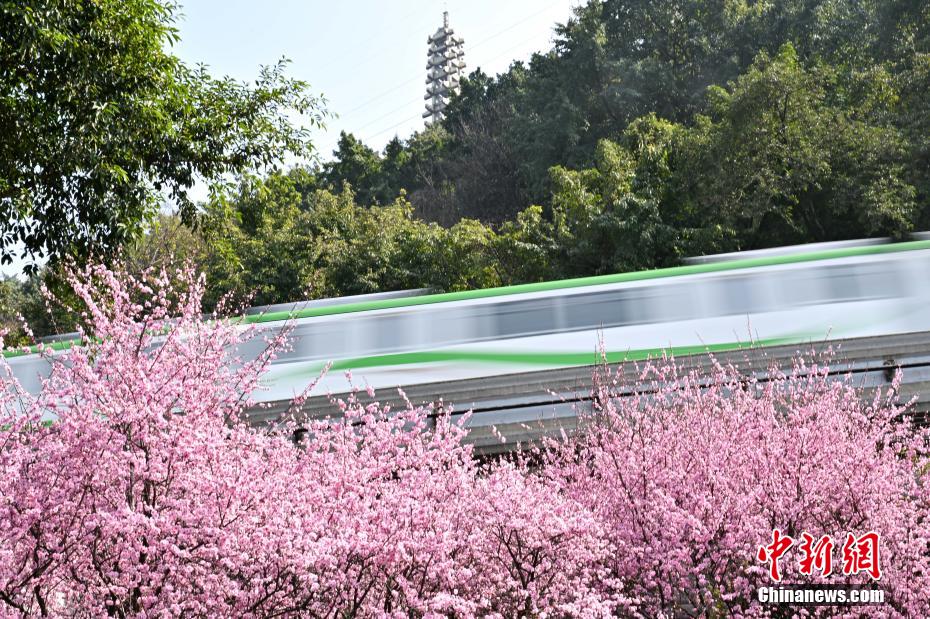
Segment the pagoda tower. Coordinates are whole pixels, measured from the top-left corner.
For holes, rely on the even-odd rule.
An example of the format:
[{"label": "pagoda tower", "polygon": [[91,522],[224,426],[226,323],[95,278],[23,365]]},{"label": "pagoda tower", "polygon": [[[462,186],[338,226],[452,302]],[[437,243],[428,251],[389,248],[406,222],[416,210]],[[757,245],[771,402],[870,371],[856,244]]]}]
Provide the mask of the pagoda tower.
[{"label": "pagoda tower", "polygon": [[439,121],[453,93],[457,92],[465,65],[464,60],[463,39],[454,35],[454,31],[449,27],[448,12],[443,12],[443,26],[428,38],[429,47],[426,82],[427,86],[425,111],[423,116],[428,124]]}]

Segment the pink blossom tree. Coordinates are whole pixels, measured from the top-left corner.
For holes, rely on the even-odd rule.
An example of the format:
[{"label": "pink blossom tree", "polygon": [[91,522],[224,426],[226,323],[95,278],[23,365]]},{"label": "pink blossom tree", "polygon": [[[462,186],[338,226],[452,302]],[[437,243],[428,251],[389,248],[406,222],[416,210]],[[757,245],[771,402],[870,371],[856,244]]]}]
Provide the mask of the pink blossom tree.
[{"label": "pink blossom tree", "polygon": [[826,367],[799,362],[788,375],[772,370],[767,380],[743,377],[737,368],[717,366],[711,377],[678,370],[673,362],[646,365],[632,395],[622,392],[618,374],[603,374],[595,391],[595,412],[588,418],[584,431],[557,445],[547,458],[547,473],[559,480],[567,493],[595,514],[612,546],[610,572],[623,583],[643,616],[757,616],[775,612],[755,601],[757,587],[773,585],[767,565],[757,561],[758,548],[771,542],[773,528],[796,539],[795,551],[780,560],[783,582],[867,583],[868,578],[799,574],[798,553],[802,532],[831,536],[837,545],[833,560],[839,572],[840,549],[847,532],[877,531],[882,535],[882,588],[890,593],[891,605],[877,608],[856,607],[855,612],[912,616],[930,616],[930,495],[922,475],[928,471],[927,431],[913,428],[904,408],[895,403],[894,390],[865,405],[850,380],[828,379]]},{"label": "pink blossom tree", "polygon": [[275,335],[264,354],[246,363],[235,352],[260,333],[243,331],[230,321],[201,319],[202,279],[184,272],[180,293],[165,274],[132,280],[96,266],[74,274],[72,284],[87,307],[80,345],[64,353],[46,352],[55,367],[40,396],[32,398],[7,376],[0,402],[0,606],[11,616],[366,616],[385,615],[572,614],[605,615],[613,608],[591,566],[602,562],[608,549],[590,513],[542,478],[527,477],[509,466],[479,465],[462,441],[464,430],[446,415],[413,406],[397,412],[353,398],[334,407],[333,418],[310,423],[306,437],[295,445],[286,424],[272,430],[250,428],[242,418],[262,373],[284,342]]},{"label": "pink blossom tree", "polygon": [[[297,415],[268,428],[251,428],[243,418],[265,370],[286,343],[286,332],[266,334],[200,315],[203,280],[190,272],[128,278],[98,266],[75,272],[71,282],[87,308],[80,345],[62,353],[44,352],[55,367],[38,398],[27,395],[8,374],[0,392],[0,616],[540,616],[761,616],[774,611],[755,602],[755,588],[772,583],[756,555],[776,528],[798,540],[803,531],[842,540],[847,531],[882,533],[882,586],[891,593],[891,605],[868,610],[874,614],[930,615],[930,572],[926,432],[911,427],[905,410],[888,393],[866,405],[848,381],[829,380],[822,366],[797,365],[788,375],[773,373],[765,381],[743,377],[734,367],[718,367],[710,377],[681,372],[670,363],[646,366],[632,396],[622,395],[615,376],[596,383],[596,409],[578,432],[533,455],[489,463],[476,461],[461,424],[431,407],[386,408],[360,392],[334,404],[332,417],[303,423],[301,440],[293,440]],[[812,581],[789,556],[781,564],[785,582]],[[264,350],[253,360],[237,358],[239,351]],[[305,394],[293,401],[296,414]]]}]

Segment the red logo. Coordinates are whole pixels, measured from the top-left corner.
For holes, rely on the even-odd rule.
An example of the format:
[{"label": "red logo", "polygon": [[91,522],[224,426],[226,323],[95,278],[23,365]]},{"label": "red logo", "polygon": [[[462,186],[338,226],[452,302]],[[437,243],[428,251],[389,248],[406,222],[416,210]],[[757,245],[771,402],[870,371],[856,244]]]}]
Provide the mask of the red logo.
[{"label": "red logo", "polygon": [[[880,554],[880,534],[870,531],[858,537],[851,533],[847,534],[845,542],[842,547],[842,573],[846,576],[855,575],[864,572],[870,575],[873,580],[881,579]],[[811,576],[815,570],[823,577],[829,576],[833,571],[832,558],[834,543],[830,536],[826,535],[816,538],[805,531],[801,533],[802,542],[799,546],[802,555],[799,560],[799,573]],[[779,565],[779,561],[796,542],[789,536],[784,536],[779,529],[773,529],[771,543],[758,549],[757,558],[759,562],[769,563],[771,579],[779,583],[782,577]]]},{"label": "red logo", "polygon": [[867,573],[875,580],[879,580],[881,576],[879,548],[880,542],[880,534],[873,532],[868,532],[857,538],[852,533],[848,533],[843,548],[843,575],[853,575],[863,571]]},{"label": "red logo", "polygon": [[814,537],[805,532],[801,534],[804,541],[800,548],[804,555],[800,562],[800,572],[810,576],[815,568],[823,577],[829,576],[832,571],[832,552],[834,544],[830,536],[823,536],[814,544]]},{"label": "red logo", "polygon": [[787,536],[782,536],[779,529],[774,529],[772,543],[767,546],[760,547],[756,556],[760,562],[770,562],[770,575],[773,580],[777,582],[781,580],[778,561],[794,543],[793,539]]}]

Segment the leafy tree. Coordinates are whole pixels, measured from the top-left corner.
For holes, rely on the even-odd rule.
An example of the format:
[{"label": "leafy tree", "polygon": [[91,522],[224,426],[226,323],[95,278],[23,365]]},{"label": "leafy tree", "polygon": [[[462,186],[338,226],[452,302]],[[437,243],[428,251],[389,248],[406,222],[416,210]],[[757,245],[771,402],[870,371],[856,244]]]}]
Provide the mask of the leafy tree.
[{"label": "leafy tree", "polygon": [[557,167],[552,168],[553,198],[552,208],[554,227],[560,239],[561,252],[555,261],[566,276],[610,273],[651,268],[673,264],[677,261],[677,232],[663,221],[660,205],[660,196],[652,195],[646,181],[636,174],[643,166],[631,152],[621,146],[605,140],[598,145],[597,167],[580,171],[572,171]]},{"label": "leafy tree", "polygon": [[501,225],[493,250],[498,273],[504,285],[557,279],[560,267],[557,261],[560,248],[560,239],[555,236],[552,222],[544,216],[543,206],[533,205],[516,214],[516,218]]},{"label": "leafy tree", "polygon": [[903,170],[907,143],[900,131],[886,121],[894,97],[887,87],[888,77],[882,70],[847,77],[825,65],[804,69],[793,47],[787,44],[774,58],[762,53],[751,68],[728,87],[710,89],[711,116],[698,118],[684,145],[679,178],[686,184],[678,191],[696,199],[706,221],[717,220],[733,228],[746,247],[882,235],[901,235],[912,227],[916,212],[915,191]]},{"label": "leafy tree", "polygon": [[494,231],[477,220],[463,219],[450,228],[437,249],[437,258],[434,262],[438,268],[431,278],[438,288],[450,290],[465,290],[498,286],[502,283],[492,255],[495,237]]},{"label": "leafy tree", "polygon": [[381,179],[376,191],[375,200],[380,204],[390,203],[415,182],[415,175],[411,173],[411,163],[412,154],[403,141],[396,136],[384,147],[381,169]]},{"label": "leafy tree", "polygon": [[475,111],[464,123],[457,127],[453,144],[438,163],[441,175],[448,180],[447,185],[452,196],[452,208],[448,214],[454,216],[453,221],[463,218],[477,219],[489,223],[499,223],[514,216],[526,202],[528,195],[522,182],[520,171],[520,157],[508,135],[505,126],[507,115],[496,103]]},{"label": "leafy tree", "polygon": [[298,171],[286,174],[275,173],[264,179],[254,178],[244,179],[234,193],[224,192],[215,194],[205,208],[203,234],[210,248],[203,265],[210,277],[207,300],[212,307],[225,292],[232,292],[239,301],[262,305],[316,297],[322,295],[316,276],[316,264],[321,247],[309,239],[310,213],[303,207],[304,195],[297,189],[303,177]]},{"label": "leafy tree", "polygon": [[426,220],[438,222],[444,225],[451,225],[457,218],[451,184],[442,172],[442,159],[448,148],[451,140],[451,135],[443,125],[437,123],[427,127],[422,131],[415,133],[407,142],[407,149],[410,154],[406,167],[408,178],[412,177],[416,179],[413,185],[405,187],[418,215]]},{"label": "leafy tree", "polygon": [[381,160],[377,152],[368,147],[351,134],[342,131],[336,148],[333,152],[333,160],[323,165],[322,178],[335,190],[341,190],[344,183],[361,189],[360,197],[364,204],[370,204],[374,202],[379,189],[381,172]]},{"label": "leafy tree", "polygon": [[[924,51],[912,54],[904,63],[900,71],[895,75],[895,79],[899,100],[897,101],[895,122],[907,137],[906,155],[902,160],[907,172],[907,178],[912,179],[917,191],[915,201],[921,208],[919,224],[921,230],[930,230],[930,95],[930,34],[928,34],[924,46]],[[923,23],[930,29],[930,14]]]},{"label": "leafy tree", "polygon": [[320,101],[307,93],[306,83],[284,77],[284,61],[263,69],[253,86],[211,77],[204,66],[188,67],[169,51],[177,39],[177,6],[167,0],[19,1],[0,2],[0,131],[4,136],[0,148],[0,258],[9,263],[19,242],[28,256],[103,255],[139,232],[165,199],[175,202],[186,222],[193,221],[195,211],[187,193],[199,177],[211,181],[273,163],[287,151],[299,155],[309,154],[308,130],[291,126],[287,111],[306,113],[310,124],[321,123]]},{"label": "leafy tree", "polygon": [[[448,229],[415,218],[413,207],[402,194],[389,204],[375,208],[357,204],[353,188],[346,183],[340,193],[317,189],[306,169],[297,169],[243,180],[236,189],[216,193],[205,207],[201,240],[192,249],[194,262],[208,273],[207,303],[211,308],[226,291],[232,291],[235,297],[257,305],[412,288],[455,290],[500,284],[495,268],[492,248],[497,237],[493,230],[477,221],[463,221]],[[146,236],[135,253],[144,256],[156,253],[143,245],[161,242],[157,233]]]},{"label": "leafy tree", "polygon": [[25,295],[23,283],[16,278],[6,277],[0,281],[0,329],[3,333],[2,337],[5,345],[11,347],[31,343],[29,335],[25,331],[22,324],[24,318],[22,313],[25,303]]}]

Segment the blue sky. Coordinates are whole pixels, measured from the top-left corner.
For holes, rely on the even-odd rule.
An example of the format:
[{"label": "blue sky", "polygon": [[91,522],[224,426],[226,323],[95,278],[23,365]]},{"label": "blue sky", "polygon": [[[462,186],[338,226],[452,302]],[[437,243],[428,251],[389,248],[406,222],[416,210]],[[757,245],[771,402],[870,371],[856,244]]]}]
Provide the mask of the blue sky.
[{"label": "blue sky", "polygon": [[179,23],[181,41],[174,51],[188,63],[204,62],[213,73],[243,80],[254,79],[261,64],[270,64],[284,55],[292,60],[289,75],[309,81],[313,92],[326,96],[329,110],[340,116],[328,120],[328,130],[317,135],[315,142],[321,155],[328,158],[342,129],[353,132],[371,146],[379,149],[396,134],[403,138],[423,126],[422,118],[427,39],[441,24],[443,10],[449,10],[451,27],[464,38],[466,73],[478,67],[491,75],[504,71],[515,59],[528,59],[533,52],[550,49],[554,24],[566,21],[578,0],[359,0],[336,2],[281,0],[189,0],[181,3],[183,16]]}]

